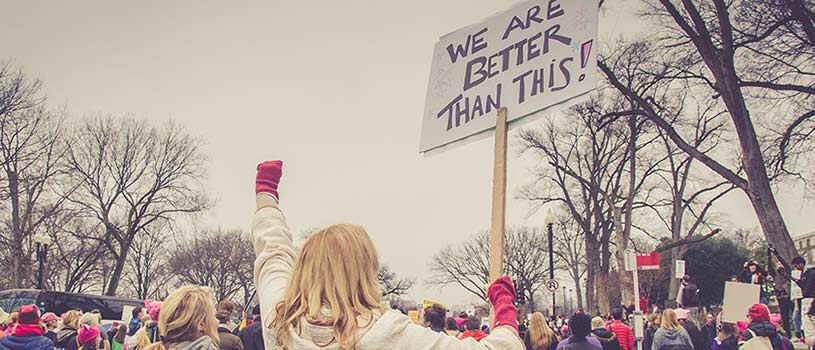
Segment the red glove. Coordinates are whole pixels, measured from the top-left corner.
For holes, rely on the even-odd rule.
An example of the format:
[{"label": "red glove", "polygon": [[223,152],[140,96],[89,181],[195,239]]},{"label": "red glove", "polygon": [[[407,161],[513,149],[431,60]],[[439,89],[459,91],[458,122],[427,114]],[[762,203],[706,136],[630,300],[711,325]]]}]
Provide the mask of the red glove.
[{"label": "red glove", "polygon": [[501,326],[510,326],[518,330],[517,315],[517,310],[514,304],[516,297],[516,291],[512,282],[508,276],[504,276],[495,280],[488,288],[488,297],[493,307],[495,313],[494,318],[493,328]]},{"label": "red glove", "polygon": [[283,163],[279,160],[275,160],[271,161],[268,161],[258,164],[257,168],[256,183],[256,194],[265,193],[271,194],[275,199],[279,199],[278,188],[279,181],[282,176],[282,169]]}]

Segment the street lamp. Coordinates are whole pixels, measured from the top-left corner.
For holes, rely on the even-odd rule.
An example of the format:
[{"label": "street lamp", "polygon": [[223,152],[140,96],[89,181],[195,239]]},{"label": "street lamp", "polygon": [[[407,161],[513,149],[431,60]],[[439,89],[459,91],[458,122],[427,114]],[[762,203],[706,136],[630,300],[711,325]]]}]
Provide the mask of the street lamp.
[{"label": "street lamp", "polygon": [[47,250],[49,245],[51,241],[49,236],[41,232],[39,232],[33,236],[33,240],[35,244],[36,250],[36,257],[39,263],[38,270],[38,279],[37,288],[42,291],[43,287],[43,269],[47,256]]},{"label": "street lamp", "polygon": [[571,287],[569,290],[568,298],[568,302],[569,308],[570,310],[574,309],[573,301],[574,299],[573,290]]},{"label": "street lamp", "polygon": [[[555,216],[551,209],[548,209],[544,220],[548,230],[548,238],[549,258],[549,262],[550,280],[554,280],[554,265],[553,261],[554,257],[553,250],[553,225],[555,221]],[[553,314],[556,313],[556,291],[553,291],[552,296],[552,306]]]}]

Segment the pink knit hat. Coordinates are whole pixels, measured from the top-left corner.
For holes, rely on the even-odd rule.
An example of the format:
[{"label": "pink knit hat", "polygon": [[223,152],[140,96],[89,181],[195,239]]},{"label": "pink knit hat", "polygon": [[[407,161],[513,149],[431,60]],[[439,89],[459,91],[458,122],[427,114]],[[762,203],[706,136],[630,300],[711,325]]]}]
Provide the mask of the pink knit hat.
[{"label": "pink knit hat", "polygon": [[158,321],[161,308],[162,304],[162,302],[150,300],[145,300],[144,304],[147,311],[152,321]]},{"label": "pink knit hat", "polygon": [[87,325],[81,325],[78,334],[78,338],[80,345],[91,345],[95,344],[96,340],[100,335],[100,330],[95,327],[91,327]]},{"label": "pink knit hat", "polygon": [[689,310],[680,308],[678,308],[673,310],[677,316],[677,319],[680,320],[687,320],[689,316]]}]

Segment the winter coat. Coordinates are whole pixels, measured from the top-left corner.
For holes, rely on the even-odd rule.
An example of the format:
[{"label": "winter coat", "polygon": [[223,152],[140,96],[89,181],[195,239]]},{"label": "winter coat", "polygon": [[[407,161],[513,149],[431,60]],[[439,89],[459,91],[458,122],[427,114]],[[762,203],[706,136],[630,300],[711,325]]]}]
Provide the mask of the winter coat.
[{"label": "winter coat", "polygon": [[241,331],[239,336],[245,350],[265,350],[263,339],[263,331],[262,322],[256,321],[250,325],[244,328]]},{"label": "winter coat", "polygon": [[[262,208],[255,212],[252,226],[253,240],[256,256],[254,274],[263,320],[271,320],[275,318],[275,307],[285,292],[294,263],[295,255],[292,243],[292,236],[282,212],[277,206],[276,200],[270,196],[260,195],[257,200]],[[355,350],[391,349],[393,350],[418,349],[484,350],[489,349],[521,350],[525,347],[514,329],[506,326],[493,329],[490,335],[478,342],[473,339],[458,340],[443,333],[438,333],[414,323],[406,316],[397,311],[392,310],[377,315],[374,322],[360,319],[363,325],[367,322],[371,325],[358,330]],[[334,327],[311,324],[303,320],[297,330],[290,329],[286,346],[291,350],[319,349],[324,350],[340,350],[339,344],[333,340]],[[281,349],[277,344],[276,333],[264,326],[264,340],[266,350]],[[323,347],[316,344],[331,343]]]},{"label": "winter coat", "polygon": [[228,329],[223,327],[218,327],[218,335],[220,339],[218,346],[220,350],[244,350],[243,345],[239,337],[235,335]]},{"label": "winter coat", "polygon": [[693,350],[692,342],[686,330],[682,328],[676,329],[671,329],[659,328],[655,333],[652,346],[652,350]]},{"label": "winter coat", "polygon": [[695,284],[691,282],[683,287],[682,292],[681,305],[685,308],[699,307],[700,303],[698,295],[698,288]]},{"label": "winter coat", "polygon": [[132,318],[128,326],[128,331],[127,335],[129,336],[133,336],[138,331],[142,324],[141,320],[140,320],[136,318]]},{"label": "winter coat", "polygon": [[54,350],[54,343],[49,339],[43,336],[18,336],[8,335],[0,339],[0,350]]},{"label": "winter coat", "polygon": [[739,350],[738,340],[736,336],[732,336],[722,341],[715,339],[712,344],[712,348],[716,350]]},{"label": "winter coat", "polygon": [[52,343],[56,343],[57,335],[57,333],[53,331],[47,331],[44,335],[44,336],[52,341]]},{"label": "winter coat", "polygon": [[597,329],[593,330],[591,335],[600,341],[603,350],[623,350],[615,334],[614,333],[602,328]]},{"label": "winter coat", "polygon": [[69,343],[76,343],[77,331],[73,329],[67,328],[62,328],[57,333],[56,342],[54,343],[56,347],[61,347],[65,348]]},{"label": "winter coat", "polygon": [[695,350],[710,350],[710,343],[707,343],[699,328],[691,321],[684,321],[684,327],[688,334]]},{"label": "winter coat", "polygon": [[773,350],[784,350],[782,342],[777,330],[770,322],[766,321],[762,321],[758,322],[751,322],[746,331],[742,333],[742,341],[745,342],[753,338],[753,333],[757,336],[762,337],[760,336],[768,337],[771,342]]},{"label": "winter coat", "polygon": [[185,342],[174,344],[165,344],[165,347],[169,350],[219,350],[219,348],[213,343],[212,339],[207,336],[203,336],[192,342]]},{"label": "winter coat", "polygon": [[582,339],[568,338],[560,342],[555,350],[603,350],[602,346],[596,338],[590,336]]},{"label": "winter coat", "polygon": [[652,350],[652,346],[654,338],[655,333],[657,329],[652,327],[647,327],[645,330],[644,334],[643,343],[643,350]]},{"label": "winter coat", "polygon": [[711,322],[710,324],[706,323],[702,326],[700,330],[707,345],[708,344],[712,344],[714,341],[717,335],[716,327],[715,323]]},{"label": "winter coat", "polygon": [[623,323],[619,320],[615,320],[612,324],[610,329],[616,336],[623,350],[634,350],[635,338],[632,329]]}]

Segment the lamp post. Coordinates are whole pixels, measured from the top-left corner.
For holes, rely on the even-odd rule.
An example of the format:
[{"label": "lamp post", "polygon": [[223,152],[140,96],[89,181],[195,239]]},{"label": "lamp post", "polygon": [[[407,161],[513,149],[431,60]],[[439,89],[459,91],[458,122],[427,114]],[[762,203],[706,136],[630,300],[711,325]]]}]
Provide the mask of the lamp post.
[{"label": "lamp post", "polygon": [[[550,280],[554,280],[554,265],[553,261],[554,257],[553,250],[553,226],[555,219],[554,215],[551,209],[548,209],[545,219],[545,223],[547,227],[548,231],[549,262]],[[552,309],[554,315],[556,312],[556,291],[552,291]]]},{"label": "lamp post", "polygon": [[573,302],[573,289],[571,288],[570,287],[568,297],[568,301],[569,309],[572,310],[573,310],[574,307]]},{"label": "lamp post", "polygon": [[50,237],[41,232],[34,235],[33,239],[35,244],[36,252],[36,257],[38,261],[38,277],[37,288],[42,291],[43,288],[43,274],[44,264],[46,260],[47,256],[47,250],[50,243]]}]

